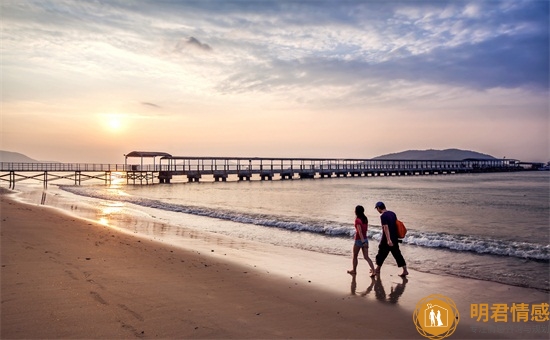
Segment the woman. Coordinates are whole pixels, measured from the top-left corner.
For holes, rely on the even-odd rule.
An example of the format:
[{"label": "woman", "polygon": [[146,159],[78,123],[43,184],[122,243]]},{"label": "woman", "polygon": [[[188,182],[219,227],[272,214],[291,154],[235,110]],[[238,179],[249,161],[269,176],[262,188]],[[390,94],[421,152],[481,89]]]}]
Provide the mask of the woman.
[{"label": "woman", "polygon": [[355,209],[355,213],[356,217],[355,222],[355,233],[353,251],[353,269],[347,271],[350,275],[355,275],[356,273],[358,262],[358,255],[360,250],[362,250],[364,258],[368,263],[371,269],[370,271],[371,277],[375,276],[375,269],[372,261],[368,255],[368,241],[367,237],[368,225],[368,219],[364,213],[364,207],[359,205]]}]

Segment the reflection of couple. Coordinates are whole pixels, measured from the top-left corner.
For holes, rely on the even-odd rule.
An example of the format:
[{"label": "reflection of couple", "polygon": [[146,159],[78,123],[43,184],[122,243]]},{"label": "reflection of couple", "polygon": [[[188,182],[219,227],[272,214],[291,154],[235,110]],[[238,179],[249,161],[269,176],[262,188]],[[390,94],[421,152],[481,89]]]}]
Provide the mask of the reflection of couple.
[{"label": "reflection of couple", "polygon": [[[380,275],[375,277],[371,277],[371,282],[369,286],[365,292],[360,293],[361,296],[365,296],[371,292],[374,288],[376,299],[380,301],[395,304],[397,303],[399,298],[404,292],[405,286],[408,281],[407,277],[402,277],[402,283],[398,283],[395,287],[391,286],[391,291],[388,297],[383,286]],[[351,289],[351,293],[355,295],[356,293],[356,275],[352,275]]]},{"label": "reflection of couple", "polygon": [[[437,312],[437,317],[435,313],[434,313],[434,309],[432,307],[430,314],[431,327],[432,326],[444,326],[441,320],[441,313],[439,309]],[[436,324],[436,318],[437,320],[437,325]]]}]

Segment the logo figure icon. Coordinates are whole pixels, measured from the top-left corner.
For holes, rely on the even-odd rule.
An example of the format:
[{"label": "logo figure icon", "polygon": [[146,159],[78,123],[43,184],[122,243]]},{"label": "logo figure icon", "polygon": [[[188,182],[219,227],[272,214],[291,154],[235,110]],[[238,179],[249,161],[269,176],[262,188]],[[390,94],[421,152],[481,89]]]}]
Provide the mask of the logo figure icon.
[{"label": "logo figure icon", "polygon": [[[429,315],[430,325],[427,324],[428,317],[425,317],[426,322],[425,327],[448,327],[448,309],[438,305],[433,305],[429,302],[425,311],[426,314],[429,310],[430,311]],[[442,321],[442,310],[443,312],[443,317],[445,321]]]},{"label": "logo figure icon", "polygon": [[433,294],[422,299],[417,303],[416,308],[413,314],[413,320],[418,331],[423,336],[433,340],[438,340],[443,339],[451,335],[455,330],[458,324],[459,318],[459,312],[453,300],[445,296],[438,294]]}]

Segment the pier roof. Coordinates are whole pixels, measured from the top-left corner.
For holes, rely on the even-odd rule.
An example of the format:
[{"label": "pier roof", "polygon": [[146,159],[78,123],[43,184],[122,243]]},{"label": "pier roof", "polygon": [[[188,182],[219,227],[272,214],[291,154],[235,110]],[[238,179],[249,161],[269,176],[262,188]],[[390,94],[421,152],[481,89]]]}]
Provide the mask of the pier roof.
[{"label": "pier roof", "polygon": [[125,155],[126,158],[131,157],[149,158],[153,158],[161,156],[164,157],[173,157],[169,154],[164,152],[158,152],[140,151],[133,151]]}]

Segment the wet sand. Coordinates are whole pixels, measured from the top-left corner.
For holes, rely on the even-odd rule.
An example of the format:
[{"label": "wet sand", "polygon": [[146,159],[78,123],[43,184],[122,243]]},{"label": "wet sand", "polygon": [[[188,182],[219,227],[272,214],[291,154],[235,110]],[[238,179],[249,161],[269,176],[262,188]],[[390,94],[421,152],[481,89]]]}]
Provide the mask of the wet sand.
[{"label": "wet sand", "polygon": [[419,300],[431,294],[442,294],[454,300],[460,312],[460,322],[452,338],[548,338],[548,332],[535,332],[537,326],[548,326],[549,322],[514,323],[510,321],[504,324],[513,330],[498,333],[496,327],[505,323],[480,322],[470,318],[470,303],[506,304],[518,303],[537,304],[549,301],[546,292],[479,281],[412,272],[408,280],[401,280],[390,256],[380,278],[375,281],[368,276],[366,263],[360,262],[356,278],[346,274],[352,259],[243,241],[206,233],[189,232],[187,247],[174,247],[119,231],[96,222],[79,219],[51,208],[15,202],[9,195],[0,195],[1,251],[1,312],[0,335],[2,339],[19,338],[335,338],[425,338],[417,332],[413,319],[413,313]]}]

